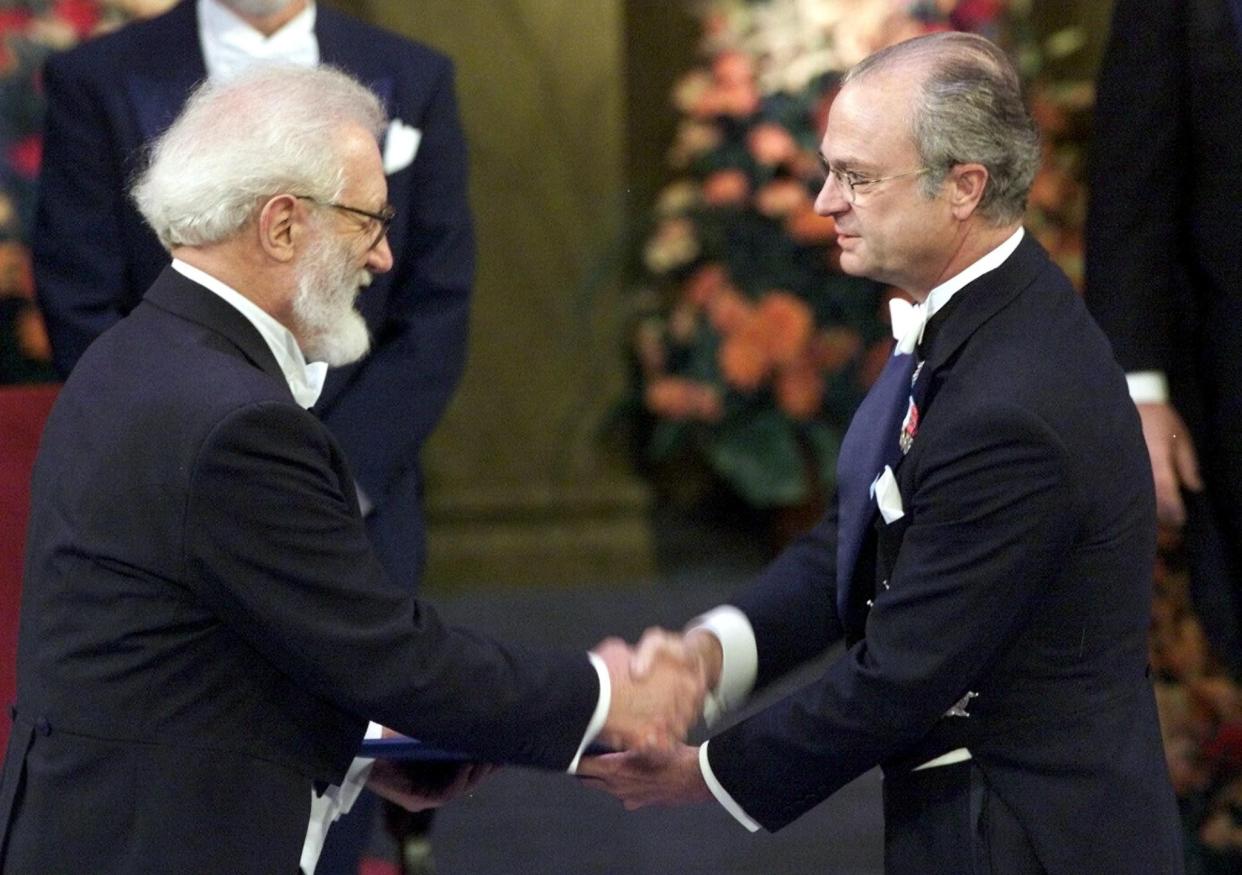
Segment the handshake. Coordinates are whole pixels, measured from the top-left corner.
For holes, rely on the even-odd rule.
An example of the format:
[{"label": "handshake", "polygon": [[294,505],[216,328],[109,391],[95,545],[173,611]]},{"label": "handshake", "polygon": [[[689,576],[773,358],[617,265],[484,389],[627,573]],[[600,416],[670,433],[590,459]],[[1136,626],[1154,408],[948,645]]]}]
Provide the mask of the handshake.
[{"label": "handshake", "polygon": [[[708,792],[699,775],[695,751],[681,743],[700,716],[707,691],[718,685],[724,655],[717,637],[701,628],[682,635],[651,627],[633,649],[618,637],[602,640],[592,651],[605,663],[610,677],[611,695],[607,717],[596,741],[617,753],[586,757],[580,762],[577,775],[596,788],[614,794],[630,809],[650,804],[679,804],[707,799]],[[474,763],[449,765],[439,769],[421,764],[414,767],[382,760],[375,761],[367,784],[374,792],[412,812],[440,805],[469,791],[497,767]]]},{"label": "handshake", "polygon": [[649,628],[634,649],[618,638],[607,638],[592,650],[607,665],[612,689],[611,700],[605,724],[598,737],[599,744],[617,751],[636,751],[648,754],[669,752],[684,740],[702,712],[705,696],[719,681],[722,659],[721,647],[715,636],[705,630],[695,629],[684,635],[669,632],[659,628]]}]

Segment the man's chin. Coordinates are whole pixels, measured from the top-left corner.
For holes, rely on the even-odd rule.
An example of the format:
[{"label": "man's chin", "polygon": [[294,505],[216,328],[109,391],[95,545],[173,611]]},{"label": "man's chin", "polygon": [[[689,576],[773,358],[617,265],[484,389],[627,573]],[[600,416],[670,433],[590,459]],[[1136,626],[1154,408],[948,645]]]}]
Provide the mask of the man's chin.
[{"label": "man's chin", "polygon": [[361,359],[370,351],[370,336],[365,322],[358,312],[352,312],[334,330],[317,338],[311,345],[307,358],[313,361],[323,361],[333,368],[351,364]]},{"label": "man's chin", "polygon": [[840,251],[839,260],[839,266],[842,272],[851,276],[867,276],[867,270],[868,268],[866,260],[856,249],[844,249]]}]

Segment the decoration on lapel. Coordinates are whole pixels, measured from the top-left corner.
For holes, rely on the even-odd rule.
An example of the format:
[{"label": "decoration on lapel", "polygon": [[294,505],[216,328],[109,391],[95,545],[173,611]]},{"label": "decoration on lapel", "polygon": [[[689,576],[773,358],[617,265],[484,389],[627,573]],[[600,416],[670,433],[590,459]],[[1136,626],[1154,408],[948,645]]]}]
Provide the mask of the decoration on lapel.
[{"label": "decoration on lapel", "polygon": [[415,158],[421,141],[422,133],[420,129],[410,126],[396,118],[391,121],[386,133],[383,152],[383,168],[386,175],[391,175],[409,166]]},{"label": "decoration on lapel", "polygon": [[972,716],[966,710],[972,699],[977,698],[979,694],[977,692],[969,691],[945,713],[946,717],[968,717]]},{"label": "decoration on lapel", "polygon": [[908,409],[902,424],[899,440],[900,449],[903,455],[907,454],[911,448],[919,427],[919,411],[912,396],[910,396]]}]

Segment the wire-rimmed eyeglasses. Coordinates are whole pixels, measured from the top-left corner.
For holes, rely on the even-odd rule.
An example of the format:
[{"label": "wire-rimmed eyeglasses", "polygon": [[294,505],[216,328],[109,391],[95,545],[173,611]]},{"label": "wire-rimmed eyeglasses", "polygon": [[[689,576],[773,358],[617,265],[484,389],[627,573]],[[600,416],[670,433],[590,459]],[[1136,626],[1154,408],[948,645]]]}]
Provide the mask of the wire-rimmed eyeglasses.
[{"label": "wire-rimmed eyeglasses", "polygon": [[368,251],[375,248],[385,236],[396,214],[396,208],[390,204],[385,205],[378,213],[335,202],[322,201],[311,196],[297,195],[299,199],[305,200],[320,206],[339,210],[361,216],[378,223],[377,232],[368,246]]},{"label": "wire-rimmed eyeglasses", "polygon": [[921,175],[929,172],[929,168],[922,167],[899,173],[876,177],[871,177],[849,170],[844,170],[831,167],[821,157],[821,163],[827,175],[833,177],[851,204],[857,204],[860,194],[865,196],[874,185],[884,182],[913,175]]}]

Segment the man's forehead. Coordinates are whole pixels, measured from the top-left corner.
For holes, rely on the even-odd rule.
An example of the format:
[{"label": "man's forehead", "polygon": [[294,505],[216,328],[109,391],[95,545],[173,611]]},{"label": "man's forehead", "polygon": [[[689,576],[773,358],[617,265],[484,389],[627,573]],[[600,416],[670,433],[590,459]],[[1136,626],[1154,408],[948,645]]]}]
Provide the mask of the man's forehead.
[{"label": "man's forehead", "polygon": [[820,149],[822,158],[833,165],[869,164],[884,160],[891,151],[915,147],[909,126],[910,94],[907,85],[882,74],[853,80],[843,87],[833,101]]},{"label": "man's forehead", "polygon": [[377,141],[364,127],[353,125],[342,130],[346,173],[345,190],[357,197],[382,207],[387,195],[387,181],[383,169],[382,158]]}]

